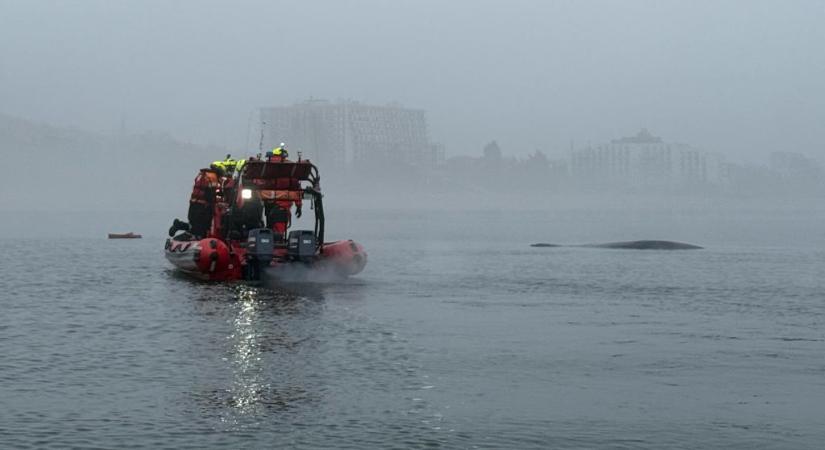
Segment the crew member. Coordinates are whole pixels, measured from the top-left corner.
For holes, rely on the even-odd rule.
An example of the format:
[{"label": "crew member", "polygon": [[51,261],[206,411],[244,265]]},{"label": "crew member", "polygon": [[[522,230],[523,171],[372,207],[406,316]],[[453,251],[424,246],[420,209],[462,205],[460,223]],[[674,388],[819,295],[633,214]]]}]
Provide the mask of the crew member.
[{"label": "crew member", "polygon": [[206,237],[211,227],[214,203],[217,189],[220,185],[219,176],[217,170],[213,167],[201,169],[194,181],[190,201],[188,213],[188,223],[175,218],[168,232],[170,237],[175,235],[176,232],[181,230],[190,232],[198,239]]},{"label": "crew member", "polygon": [[[293,200],[289,198],[276,198],[273,203],[271,200],[266,203],[265,213],[267,221],[267,225],[279,236],[285,238],[286,231],[291,222],[291,208],[293,204],[296,206],[296,217],[300,219],[302,212],[302,204],[300,196]],[[268,162],[291,162],[287,159],[289,155],[285,143],[282,143],[267,154]],[[300,189],[300,183],[298,179],[288,178],[284,186],[278,186],[276,191],[283,191],[287,196]]]},{"label": "crew member", "polygon": [[220,160],[216,160],[211,163],[209,168],[216,172],[217,176],[220,178],[227,177],[227,168],[225,162]]},{"label": "crew member", "polygon": [[231,157],[231,154],[227,154],[225,159],[222,161],[214,161],[211,166],[223,172],[221,175],[231,179],[236,173],[238,173],[246,162],[244,159],[236,160]]},{"label": "crew member", "polygon": [[288,153],[285,143],[281,143],[278,147],[274,147],[272,151],[267,153],[268,162],[287,162]]},{"label": "crew member", "polygon": [[202,169],[195,178],[189,206],[188,217],[191,233],[198,238],[203,238],[207,236],[211,226],[215,200],[216,195],[216,191],[220,185],[219,176],[218,172],[213,169]]}]

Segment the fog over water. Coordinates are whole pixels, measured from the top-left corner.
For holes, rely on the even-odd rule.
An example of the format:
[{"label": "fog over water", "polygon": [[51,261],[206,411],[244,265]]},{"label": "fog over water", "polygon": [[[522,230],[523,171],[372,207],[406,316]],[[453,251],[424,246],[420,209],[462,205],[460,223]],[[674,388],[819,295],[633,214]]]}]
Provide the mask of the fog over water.
[{"label": "fog over water", "polygon": [[[197,169],[229,152],[245,156],[257,151],[260,107],[288,105],[310,98],[347,99],[381,106],[393,102],[425,111],[429,139],[444,146],[445,157],[480,156],[483,147],[495,139],[504,158],[518,158],[529,165],[538,150],[554,169],[570,172],[570,150],[596,146],[648,129],[669,144],[683,144],[739,165],[725,170],[734,194],[767,197],[781,190],[822,196],[825,129],[818,124],[825,113],[825,55],[818,47],[825,39],[825,6],[816,1],[772,2],[400,2],[105,2],[20,2],[0,0],[0,151],[9,165],[28,168],[44,159],[60,159],[62,164],[42,166],[32,175],[17,172],[1,181],[0,208],[10,210],[53,209],[38,202],[54,195],[53,186],[68,182],[85,194],[75,197],[71,209],[173,210],[185,206],[186,188]],[[435,191],[438,199],[411,202],[426,209],[437,203],[482,207],[520,203],[502,192],[515,190],[520,167],[501,175],[512,185],[504,190],[482,170],[470,184],[454,183],[455,165],[448,164],[428,187],[406,169],[385,165],[382,170],[354,175],[323,168],[328,192],[357,192],[352,202],[365,203],[359,195],[378,183],[394,194],[376,203],[393,205],[398,193]],[[804,177],[785,173],[792,181],[766,182],[763,169],[777,152],[803,156],[793,164],[817,169]],[[561,192],[550,204],[578,204],[556,172],[544,171],[538,197]],[[28,183],[29,178],[43,176],[53,183]],[[484,192],[480,199],[454,193]],[[95,177],[66,177],[81,172]]]},{"label": "fog over water", "polygon": [[[135,447],[256,448],[820,448],[825,438],[825,327],[825,51],[825,3],[818,1],[238,1],[0,1],[0,298],[0,448]],[[320,112],[364,108],[342,147],[306,149],[303,156],[319,163],[326,215],[326,239],[355,239],[369,253],[367,268],[354,278],[296,285],[198,282],[184,277],[164,259],[162,247],[172,218],[184,218],[197,170],[227,155],[244,158],[281,140],[258,114],[295,104],[294,128],[315,130],[300,144],[286,139],[291,156],[332,134],[314,122]],[[576,245],[637,240],[671,240],[703,247],[681,251],[611,249]],[[107,232],[141,232],[142,240],[106,240]],[[308,205],[292,229],[314,227]],[[352,144],[375,128],[380,140]],[[420,138],[407,152],[407,134]],[[564,245],[535,249],[536,242]]]},{"label": "fog over water", "polygon": [[825,39],[825,7],[819,1],[750,1],[512,2],[470,1],[220,2],[216,1],[146,2],[30,2],[2,0],[0,13],[0,111],[21,117],[104,132],[130,131],[165,130],[180,140],[239,148],[246,144],[248,115],[257,107],[287,104],[307,98],[349,98],[378,105],[394,101],[429,112],[431,134],[454,154],[470,154],[494,138],[520,156],[539,148],[551,154],[568,150],[571,140],[579,143],[608,141],[646,127],[675,142],[687,143],[742,159],[764,158],[769,152],[783,150],[822,154],[825,132],[818,122],[825,112],[825,56],[819,46]]}]

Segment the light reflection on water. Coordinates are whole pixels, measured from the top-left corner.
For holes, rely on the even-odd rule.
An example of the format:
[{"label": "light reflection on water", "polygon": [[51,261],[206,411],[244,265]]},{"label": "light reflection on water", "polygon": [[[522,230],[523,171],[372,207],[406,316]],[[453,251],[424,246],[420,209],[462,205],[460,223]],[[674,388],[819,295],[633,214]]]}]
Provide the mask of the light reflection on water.
[{"label": "light reflection on water", "polygon": [[275,413],[297,407],[308,400],[319,401],[321,390],[314,389],[311,395],[306,386],[307,381],[300,369],[305,364],[296,364],[294,358],[306,353],[299,347],[312,338],[291,335],[290,328],[299,323],[311,324],[322,310],[322,297],[309,298],[298,295],[291,291],[267,289],[240,284],[233,288],[234,301],[229,308],[233,315],[226,339],[226,356],[222,358],[232,378],[221,402],[215,406],[227,430],[248,428]]},{"label": "light reflection on water", "polygon": [[257,290],[253,288],[242,287],[238,290],[237,297],[239,303],[237,315],[233,322],[234,332],[228,338],[232,343],[231,363],[234,376],[231,391],[231,405],[242,414],[251,414],[255,406],[263,400],[264,388],[269,390],[270,386],[262,382],[261,374],[262,368],[262,355],[259,342],[260,334],[257,329],[259,314],[257,304]]}]

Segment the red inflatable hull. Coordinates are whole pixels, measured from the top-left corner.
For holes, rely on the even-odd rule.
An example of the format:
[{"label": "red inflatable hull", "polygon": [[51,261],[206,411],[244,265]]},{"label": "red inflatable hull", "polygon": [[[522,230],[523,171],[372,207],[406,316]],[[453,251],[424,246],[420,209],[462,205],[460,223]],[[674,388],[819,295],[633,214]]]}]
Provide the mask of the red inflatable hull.
[{"label": "red inflatable hull", "polygon": [[[243,280],[247,267],[246,249],[237,242],[228,242],[215,238],[187,241],[171,239],[166,240],[165,256],[175,267],[186,274],[203,280],[218,281]],[[285,250],[281,252],[276,251],[275,258],[269,267],[277,274],[279,269],[285,269],[291,267],[299,268],[308,274],[307,279],[312,279],[312,273],[345,277],[361,273],[367,262],[367,254],[361,245],[351,240],[344,240],[325,243],[321,254],[309,262],[288,261],[284,260]]]}]

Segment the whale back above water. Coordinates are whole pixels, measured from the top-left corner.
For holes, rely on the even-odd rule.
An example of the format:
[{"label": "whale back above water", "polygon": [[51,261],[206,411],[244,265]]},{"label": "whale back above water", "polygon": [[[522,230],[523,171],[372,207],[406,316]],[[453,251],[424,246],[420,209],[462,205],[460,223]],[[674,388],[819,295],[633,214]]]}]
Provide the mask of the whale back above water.
[{"label": "whale back above water", "polygon": [[[635,241],[630,241],[614,242],[597,244],[567,245],[567,247],[582,247],[595,248],[618,249],[653,250],[683,250],[702,249],[703,247],[691,244],[673,241],[659,240],[639,240]],[[545,243],[534,243],[531,247],[561,247],[565,245]]]},{"label": "whale back above water", "polygon": [[611,242],[611,243],[585,245],[586,247],[590,247],[614,249],[627,249],[650,250],[680,250],[701,249],[702,247],[691,244],[672,241],[658,240],[639,240],[637,241]]}]

